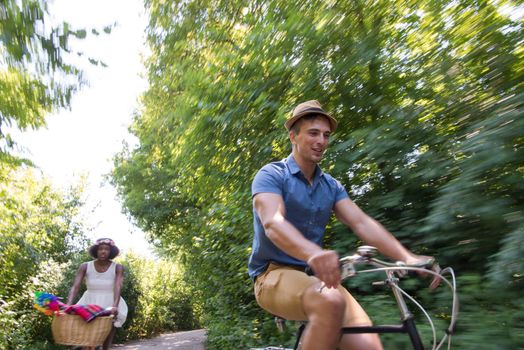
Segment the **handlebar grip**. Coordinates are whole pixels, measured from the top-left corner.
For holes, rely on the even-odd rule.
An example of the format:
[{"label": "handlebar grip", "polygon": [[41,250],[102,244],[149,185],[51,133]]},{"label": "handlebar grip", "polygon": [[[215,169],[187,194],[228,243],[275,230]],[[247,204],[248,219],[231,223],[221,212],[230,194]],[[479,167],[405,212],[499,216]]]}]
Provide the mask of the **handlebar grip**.
[{"label": "handlebar grip", "polygon": [[[430,258],[425,262],[421,264],[415,265],[411,265],[411,267],[416,267],[425,269],[430,270],[432,270],[433,266],[436,264],[436,260],[434,258]],[[408,270],[407,274],[411,277],[416,277],[417,275],[417,271],[409,270]]]},{"label": "handlebar grip", "polygon": [[304,271],[307,275],[312,276],[316,275],[315,274],[313,270],[310,266],[307,266]]},{"label": "handlebar grip", "polygon": [[425,262],[424,267],[425,269],[429,269],[433,268],[433,266],[437,263],[435,259],[434,258],[430,258]]},{"label": "handlebar grip", "polygon": [[[310,276],[315,276],[315,273],[313,269],[308,265],[304,270],[305,273]],[[342,273],[344,269],[343,270],[344,264],[342,263],[341,262],[339,266],[341,271]]]}]

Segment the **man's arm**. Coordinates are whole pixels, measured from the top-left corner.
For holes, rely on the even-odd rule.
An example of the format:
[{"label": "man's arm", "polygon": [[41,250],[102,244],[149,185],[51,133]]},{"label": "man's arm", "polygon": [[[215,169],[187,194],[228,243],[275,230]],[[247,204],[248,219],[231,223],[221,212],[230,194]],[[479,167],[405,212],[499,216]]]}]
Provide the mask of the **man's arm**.
[{"label": "man's arm", "polygon": [[336,252],[329,250],[324,250],[316,244],[306,239],[301,232],[296,229],[290,222],[285,219],[285,207],[283,199],[279,194],[269,193],[258,193],[253,197],[254,207],[262,223],[266,235],[276,246],[289,255],[300,260],[306,261],[310,267],[314,270],[316,276],[325,283],[327,287],[337,287],[340,283],[340,274],[338,256]]},{"label": "man's arm", "polygon": [[[390,233],[379,223],[365,213],[352,201],[348,197],[339,201],[335,204],[334,211],[337,218],[347,226],[351,228],[363,241],[370,245],[374,246],[383,254],[394,260],[405,262],[408,265],[414,265],[426,262],[432,257],[426,256],[422,256],[414,254],[408,250]],[[429,288],[436,288],[440,282],[440,278],[434,277]],[[438,273],[441,269],[435,264],[432,269]]]},{"label": "man's arm", "polygon": [[334,211],[336,216],[340,221],[353,230],[358,237],[368,244],[374,246],[383,254],[394,260],[402,261],[408,264],[418,262],[421,258],[408,250],[390,233],[379,223],[365,213],[352,201],[348,197],[339,201],[335,204]]}]

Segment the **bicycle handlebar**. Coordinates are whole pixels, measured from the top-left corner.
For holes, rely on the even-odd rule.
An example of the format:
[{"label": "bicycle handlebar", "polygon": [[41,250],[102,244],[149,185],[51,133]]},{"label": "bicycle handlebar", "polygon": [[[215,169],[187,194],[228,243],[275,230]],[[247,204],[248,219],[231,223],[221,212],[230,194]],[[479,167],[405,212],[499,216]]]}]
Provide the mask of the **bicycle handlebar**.
[{"label": "bicycle handlebar", "polygon": [[340,262],[342,273],[342,279],[350,277],[357,273],[354,265],[368,264],[380,268],[399,268],[395,270],[400,274],[403,275],[402,270],[403,271],[402,267],[406,268],[408,272],[416,270],[431,270],[436,265],[435,258],[429,258],[425,261],[419,264],[412,264],[408,265],[401,261],[393,262],[389,262],[378,259],[374,257],[377,253],[377,248],[370,246],[360,246],[355,254],[341,258]]},{"label": "bicycle handlebar", "polygon": [[[419,264],[412,264],[408,265],[402,262],[389,262],[374,258],[377,253],[377,248],[370,246],[360,246],[355,254],[339,258],[340,264],[342,280],[355,275],[359,272],[368,272],[385,271],[388,277],[385,281],[378,283],[383,284],[388,284],[392,289],[397,298],[400,307],[405,304],[400,293],[406,296],[422,310],[429,321],[433,332],[433,349],[439,349],[445,340],[448,339],[448,348],[450,347],[451,341],[451,336],[455,330],[455,326],[459,309],[458,297],[453,269],[449,267],[441,270],[434,258],[431,258]],[[453,295],[452,310],[450,323],[446,330],[446,334],[438,346],[436,346],[436,332],[430,317],[424,309],[411,297],[398,286],[398,279],[393,276],[394,271],[402,277],[407,272],[421,272],[430,274],[438,278],[451,288]],[[370,265],[376,267],[374,268],[357,271],[356,265]],[[452,278],[452,283],[442,275],[448,272]],[[314,274],[311,268],[307,267],[306,272],[312,275]],[[320,293],[325,286],[321,286]]]},{"label": "bicycle handlebar", "polygon": [[[393,262],[389,262],[378,259],[374,257],[378,251],[376,247],[364,245],[359,247],[358,248],[355,254],[343,257],[339,259],[342,276],[342,280],[357,274],[357,271],[354,265],[363,265],[365,264],[374,266],[380,268],[398,268],[397,271],[400,275],[403,275],[401,267],[406,267],[408,274],[416,269],[421,270],[425,269],[430,271],[436,264],[435,259],[431,258],[419,264],[412,264],[408,265],[401,261]],[[314,275],[314,271],[308,266],[305,270],[308,275]]]}]

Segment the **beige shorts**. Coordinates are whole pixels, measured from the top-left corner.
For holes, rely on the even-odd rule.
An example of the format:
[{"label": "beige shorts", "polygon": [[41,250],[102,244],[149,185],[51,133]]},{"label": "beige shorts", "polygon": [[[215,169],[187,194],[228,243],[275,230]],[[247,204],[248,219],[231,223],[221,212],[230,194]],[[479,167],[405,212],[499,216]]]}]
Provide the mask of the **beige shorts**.
[{"label": "beige shorts", "polygon": [[[307,288],[321,282],[318,278],[305,274],[302,269],[289,266],[284,266],[271,263],[265,272],[257,276],[254,287],[256,300],[261,307],[272,314],[288,320],[306,321],[307,317],[304,311],[302,301],[302,297]],[[344,322],[344,326],[367,325],[371,325],[371,321],[365,312],[359,304],[343,286],[337,287],[346,300],[346,306]]]}]

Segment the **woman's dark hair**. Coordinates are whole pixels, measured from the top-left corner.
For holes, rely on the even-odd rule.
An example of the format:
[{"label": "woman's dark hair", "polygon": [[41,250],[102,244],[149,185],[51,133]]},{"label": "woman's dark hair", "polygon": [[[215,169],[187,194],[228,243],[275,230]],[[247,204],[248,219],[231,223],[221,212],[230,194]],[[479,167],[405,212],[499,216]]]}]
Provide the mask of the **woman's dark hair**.
[{"label": "woman's dark hair", "polygon": [[98,249],[100,245],[108,245],[110,248],[110,252],[109,259],[112,259],[116,257],[119,253],[119,249],[115,244],[113,240],[109,238],[101,238],[96,240],[95,244],[94,244],[90,247],[88,251],[89,255],[96,259],[98,254]]}]

